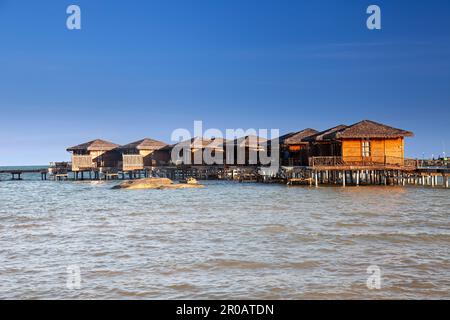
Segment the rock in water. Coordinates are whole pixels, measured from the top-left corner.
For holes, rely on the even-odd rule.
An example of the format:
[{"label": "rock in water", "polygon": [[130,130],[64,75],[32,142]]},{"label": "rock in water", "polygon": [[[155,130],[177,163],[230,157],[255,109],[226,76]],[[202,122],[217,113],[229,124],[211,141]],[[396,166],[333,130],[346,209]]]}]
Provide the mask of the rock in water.
[{"label": "rock in water", "polygon": [[197,185],[199,184],[197,180],[194,178],[190,178],[187,180],[187,184],[193,185]]},{"label": "rock in water", "polygon": [[197,184],[174,184],[172,180],[165,178],[147,178],[143,179],[126,181],[118,185],[113,187],[113,189],[126,189],[130,190],[147,189],[156,189],[160,190],[165,189],[175,189],[196,188],[200,188],[204,186]]}]

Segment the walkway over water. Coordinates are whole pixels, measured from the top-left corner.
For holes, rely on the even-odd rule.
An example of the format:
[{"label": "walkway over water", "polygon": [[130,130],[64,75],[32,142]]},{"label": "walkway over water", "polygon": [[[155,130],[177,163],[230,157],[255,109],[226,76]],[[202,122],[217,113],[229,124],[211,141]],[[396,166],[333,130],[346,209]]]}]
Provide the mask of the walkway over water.
[{"label": "walkway over water", "polygon": [[317,165],[313,167],[281,167],[278,172],[255,166],[250,167],[208,166],[187,166],[179,167],[175,166],[155,167],[149,167],[144,170],[122,171],[112,168],[97,168],[87,171],[73,172],[69,165],[62,168],[28,167],[0,168],[0,174],[10,174],[13,180],[22,180],[24,174],[41,174],[41,180],[47,180],[48,177],[54,180],[85,180],[85,173],[87,180],[102,180],[135,179],[153,177],[163,177],[175,180],[185,180],[192,177],[198,180],[237,180],[241,182],[258,182],[291,184],[322,185],[340,185],[344,186],[351,185],[402,185],[441,186],[445,188],[450,188],[450,168],[445,166],[434,166],[422,167],[391,165],[359,165],[355,163],[345,163],[333,165],[326,163],[326,165]]},{"label": "walkway over water", "polygon": [[40,173],[41,175],[41,179],[43,180],[47,180],[48,168],[33,168],[13,169],[0,169],[0,174],[11,174],[12,178],[12,180],[22,180],[22,176],[23,174],[36,173]]}]

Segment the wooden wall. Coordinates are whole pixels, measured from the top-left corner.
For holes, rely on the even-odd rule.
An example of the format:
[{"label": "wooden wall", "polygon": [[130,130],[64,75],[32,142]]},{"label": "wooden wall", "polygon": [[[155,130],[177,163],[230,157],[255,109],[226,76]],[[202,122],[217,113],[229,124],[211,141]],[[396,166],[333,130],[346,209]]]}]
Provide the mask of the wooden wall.
[{"label": "wooden wall", "polygon": [[[370,160],[376,163],[380,163],[399,164],[403,163],[404,157],[404,138],[398,138],[396,139],[370,139],[371,153]],[[363,161],[362,152],[362,146],[363,140],[359,139],[346,139],[342,141],[342,152],[343,160],[348,162],[357,161]]]},{"label": "wooden wall", "polygon": [[308,166],[309,148],[308,144],[299,144],[297,145],[282,145],[280,149],[281,158],[281,164],[288,166]]},{"label": "wooden wall", "polygon": [[95,168],[108,167],[116,167],[118,162],[120,158],[120,154],[113,150],[109,151],[95,151],[79,152],[75,152],[72,157],[72,171],[81,171]]},{"label": "wooden wall", "polygon": [[[130,170],[128,171],[137,170],[142,170],[146,167],[150,167],[162,165],[168,165],[170,161],[171,156],[171,152],[168,148],[163,150],[129,150],[123,154],[121,163],[120,163],[119,167],[123,168],[123,170]],[[126,161],[125,158],[129,158]]]},{"label": "wooden wall", "polygon": [[76,155],[72,155],[72,171],[76,172],[80,171],[84,169],[93,168],[95,168],[95,165],[90,155],[78,155],[74,154]]},{"label": "wooden wall", "polygon": [[122,170],[124,171],[143,170],[144,168],[144,159],[141,154],[140,156],[139,154],[135,155],[124,154],[122,160]]}]

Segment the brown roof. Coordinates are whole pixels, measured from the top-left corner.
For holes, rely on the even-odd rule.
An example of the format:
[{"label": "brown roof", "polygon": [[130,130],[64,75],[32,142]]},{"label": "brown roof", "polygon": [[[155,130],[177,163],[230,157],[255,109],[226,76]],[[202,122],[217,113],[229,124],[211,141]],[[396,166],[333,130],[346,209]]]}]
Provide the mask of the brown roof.
[{"label": "brown roof", "polygon": [[309,128],[308,128],[301,131],[294,133],[290,133],[280,137],[280,143],[283,143],[287,145],[306,143],[305,138],[309,137],[318,133],[319,133],[317,130]]},{"label": "brown roof", "polygon": [[356,138],[391,138],[410,137],[414,135],[412,132],[396,128],[368,120],[364,120],[348,127],[341,131],[335,132],[335,139]]},{"label": "brown roof", "polygon": [[337,126],[317,133],[311,136],[304,138],[304,141],[312,142],[314,141],[318,141],[329,140],[333,138],[335,133],[345,129],[348,126],[344,125],[339,125]]},{"label": "brown roof", "polygon": [[111,142],[99,139],[95,139],[97,140],[90,141],[73,147],[68,148],[67,151],[109,151],[118,147],[119,145],[115,144]]},{"label": "brown roof", "polygon": [[119,147],[120,150],[127,150],[131,149],[144,150],[158,150],[166,146],[167,144],[163,142],[147,138],[144,138],[144,139]]},{"label": "brown roof", "polygon": [[376,138],[392,138],[409,137],[414,136],[412,132],[396,128],[379,123],[369,120],[364,120],[350,126],[340,125],[313,135],[304,139],[306,141],[318,141],[342,139],[353,139]]},{"label": "brown roof", "polygon": [[246,135],[248,136],[241,137],[234,140],[232,144],[241,147],[246,147],[258,149],[261,145],[266,145],[268,141],[268,139],[254,135]]},{"label": "brown roof", "polygon": [[173,147],[177,145],[187,145],[191,148],[193,149],[200,148],[215,148],[219,149],[223,147],[227,140],[226,140],[222,138],[208,138],[194,137],[192,139],[180,142],[169,147]]}]

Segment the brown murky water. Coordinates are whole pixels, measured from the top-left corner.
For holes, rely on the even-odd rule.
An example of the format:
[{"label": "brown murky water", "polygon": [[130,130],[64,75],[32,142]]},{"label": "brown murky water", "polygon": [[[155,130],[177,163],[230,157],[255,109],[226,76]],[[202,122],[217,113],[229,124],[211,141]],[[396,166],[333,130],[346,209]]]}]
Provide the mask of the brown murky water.
[{"label": "brown murky water", "polygon": [[[206,189],[184,190],[145,190],[137,191],[111,190],[112,183],[89,183],[25,181],[20,182],[0,181],[0,298],[41,299],[53,298],[62,299],[153,299],[174,298],[191,299],[204,298],[209,299],[252,298],[256,299],[437,298],[450,299],[450,190],[407,187],[314,188],[220,182],[208,182]],[[380,290],[369,290],[366,285],[367,267],[377,265],[382,271]],[[68,266],[78,266],[81,273],[81,289],[67,289]]]}]

